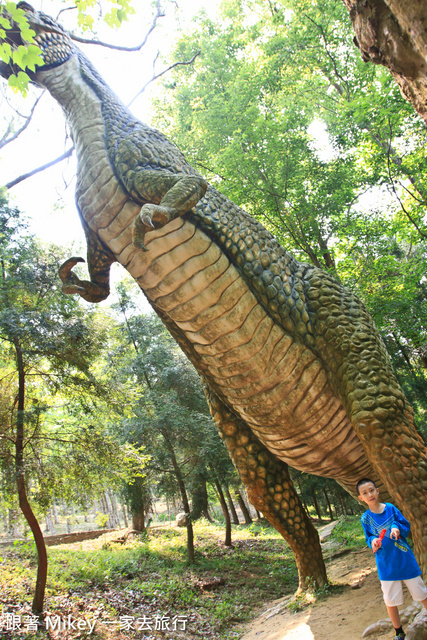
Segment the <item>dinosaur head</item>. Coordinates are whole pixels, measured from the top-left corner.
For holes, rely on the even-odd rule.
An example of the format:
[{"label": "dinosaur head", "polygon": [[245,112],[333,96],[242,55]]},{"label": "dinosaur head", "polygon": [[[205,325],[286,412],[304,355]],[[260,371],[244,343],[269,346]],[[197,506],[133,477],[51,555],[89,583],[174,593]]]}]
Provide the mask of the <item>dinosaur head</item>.
[{"label": "dinosaur head", "polygon": [[[41,48],[44,64],[36,69],[36,73],[27,72],[33,81],[36,81],[36,75],[37,71],[43,70],[58,66],[64,63],[72,54],[74,50],[74,46],[69,35],[58,22],[42,12],[35,10],[31,5],[26,2],[19,2],[16,7],[24,11],[30,27],[36,34],[34,39],[36,44]],[[23,40],[21,32],[17,24],[11,20],[8,15],[12,27],[6,31],[5,41],[11,46],[12,50],[28,43]],[[15,63],[10,62],[8,63],[0,62],[0,75],[6,78],[20,70]]]}]

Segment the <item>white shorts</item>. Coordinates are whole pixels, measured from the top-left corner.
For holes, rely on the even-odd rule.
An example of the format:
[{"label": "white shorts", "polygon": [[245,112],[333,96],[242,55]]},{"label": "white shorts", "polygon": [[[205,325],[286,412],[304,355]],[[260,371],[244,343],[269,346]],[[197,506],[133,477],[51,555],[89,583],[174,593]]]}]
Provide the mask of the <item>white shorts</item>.
[{"label": "white shorts", "polygon": [[422,601],[427,598],[427,588],[420,576],[414,578],[406,580],[390,581],[380,581],[386,606],[400,606],[404,604],[402,582],[405,583],[414,601]]}]

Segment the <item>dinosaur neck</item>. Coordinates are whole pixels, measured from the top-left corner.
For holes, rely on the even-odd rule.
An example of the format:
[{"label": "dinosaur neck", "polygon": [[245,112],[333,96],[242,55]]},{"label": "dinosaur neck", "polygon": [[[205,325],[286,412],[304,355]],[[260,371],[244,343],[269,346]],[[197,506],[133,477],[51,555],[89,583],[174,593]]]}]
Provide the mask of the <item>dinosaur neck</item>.
[{"label": "dinosaur neck", "polygon": [[71,134],[79,155],[80,140],[85,140],[90,128],[94,129],[92,133],[97,136],[101,136],[112,166],[115,167],[115,152],[118,140],[125,135],[137,130],[144,136],[161,135],[150,127],[137,120],[108,86],[90,62],[81,51],[76,50],[75,54],[60,66],[37,73],[37,82],[46,87],[64,111],[71,130]]},{"label": "dinosaur neck", "polygon": [[79,58],[74,54],[70,59],[63,64],[53,69],[38,72],[37,81],[48,89],[51,94],[61,106],[66,116],[77,151],[79,157],[81,149],[86,142],[87,135],[103,138],[105,133],[100,99],[93,90],[85,81],[80,72]]}]

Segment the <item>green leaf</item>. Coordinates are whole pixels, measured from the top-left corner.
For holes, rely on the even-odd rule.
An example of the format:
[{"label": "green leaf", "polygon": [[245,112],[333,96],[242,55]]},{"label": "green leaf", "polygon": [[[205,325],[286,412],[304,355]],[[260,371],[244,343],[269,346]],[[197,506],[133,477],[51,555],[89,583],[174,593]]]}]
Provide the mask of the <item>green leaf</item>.
[{"label": "green leaf", "polygon": [[0,25],[5,29],[10,29],[11,27],[10,21],[6,18],[5,17],[0,15]]},{"label": "green leaf", "polygon": [[8,43],[4,42],[0,47],[0,58],[4,61],[2,62],[8,63],[11,57],[11,47]]},{"label": "green leaf", "polygon": [[29,44],[26,49],[26,53],[22,57],[22,63],[26,66],[23,68],[27,68],[34,72],[37,66],[41,66],[45,63],[41,55],[41,49],[37,45]]},{"label": "green leaf", "polygon": [[27,74],[21,71],[16,75],[11,75],[8,80],[9,86],[16,92],[21,92],[25,96],[27,95],[28,91],[29,78]]}]

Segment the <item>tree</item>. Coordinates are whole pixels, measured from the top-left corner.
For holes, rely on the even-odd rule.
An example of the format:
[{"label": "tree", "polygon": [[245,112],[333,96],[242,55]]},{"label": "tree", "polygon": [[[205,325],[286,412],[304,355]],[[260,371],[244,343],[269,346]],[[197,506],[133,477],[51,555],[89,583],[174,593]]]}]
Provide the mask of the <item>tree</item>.
[{"label": "tree", "polygon": [[[76,479],[87,486],[106,479],[100,472],[101,461],[107,466],[110,477],[113,468],[111,464],[117,453],[117,443],[102,435],[102,429],[81,419],[77,422],[73,413],[76,404],[86,404],[88,419],[93,418],[90,399],[85,393],[94,391],[102,397],[102,390],[91,370],[91,364],[103,345],[105,332],[97,328],[94,315],[87,312],[76,302],[58,294],[57,265],[61,257],[56,247],[43,248],[26,232],[18,211],[10,208],[3,197],[0,204],[0,368],[2,381],[0,437],[0,450],[3,469],[10,476],[15,478],[20,507],[34,536],[38,555],[38,572],[32,608],[37,615],[42,612],[47,573],[47,555],[42,533],[29,499],[30,492],[39,496],[37,502],[46,506],[54,490],[68,484],[68,492]],[[124,477],[130,467],[143,464],[138,452],[129,447],[121,449],[125,459],[120,463]],[[74,401],[63,407],[67,393]],[[78,402],[72,391],[80,392]],[[54,414],[54,424],[48,422]],[[98,477],[95,482],[95,465]],[[53,397],[58,404],[53,407]]]}]

